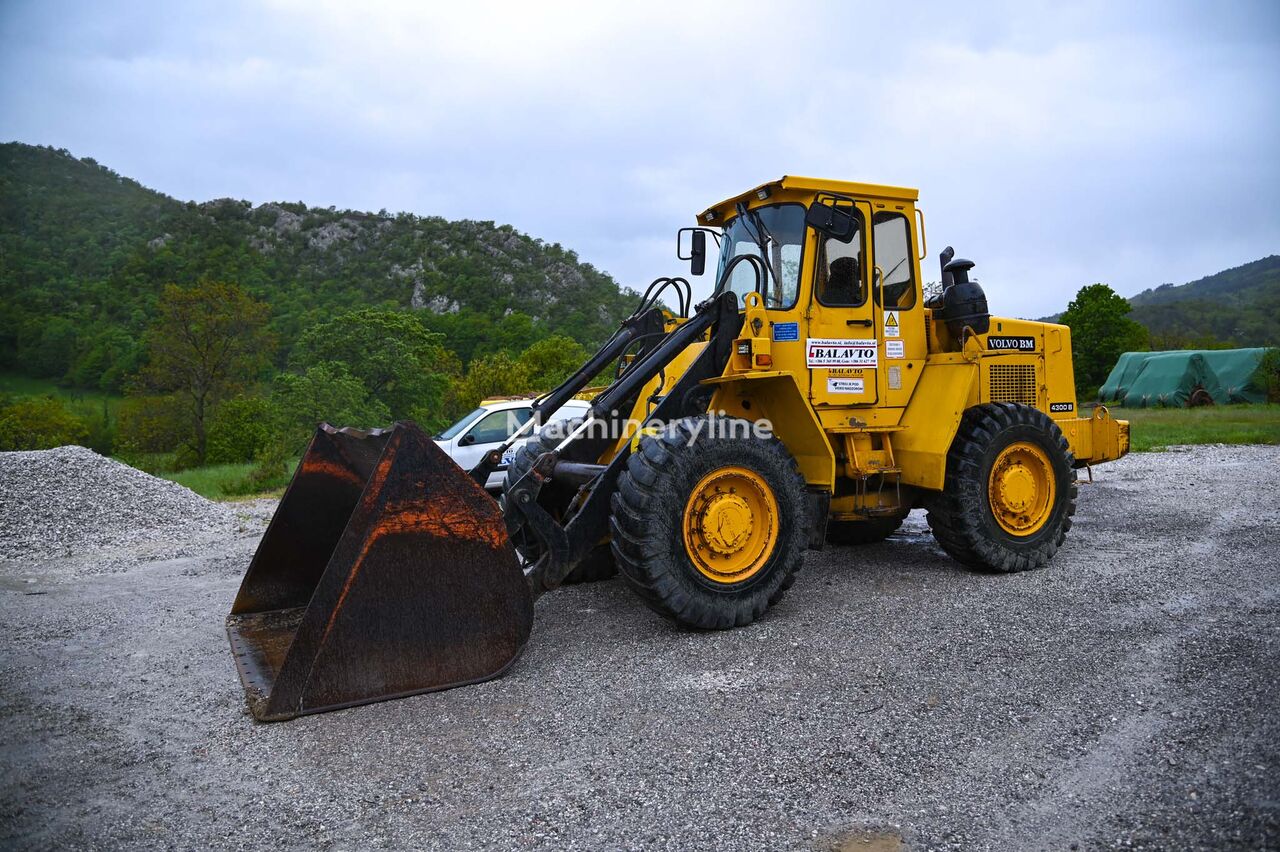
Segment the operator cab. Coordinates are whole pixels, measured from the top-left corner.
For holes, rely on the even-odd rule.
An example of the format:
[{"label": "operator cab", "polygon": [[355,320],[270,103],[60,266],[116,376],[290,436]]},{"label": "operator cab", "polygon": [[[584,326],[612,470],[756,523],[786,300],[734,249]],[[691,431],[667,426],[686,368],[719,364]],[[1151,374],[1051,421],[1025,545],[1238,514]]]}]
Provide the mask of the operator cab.
[{"label": "operator cab", "polygon": [[923,253],[923,221],[916,208],[916,189],[798,177],[784,177],[713,206],[699,215],[699,227],[681,230],[692,234],[680,256],[690,260],[694,273],[704,266],[708,234],[720,244],[714,293],[734,292],[744,310],[748,294],[758,293],[768,321],[775,369],[809,373],[809,400],[815,407],[904,406],[920,375],[927,349],[920,270]]}]

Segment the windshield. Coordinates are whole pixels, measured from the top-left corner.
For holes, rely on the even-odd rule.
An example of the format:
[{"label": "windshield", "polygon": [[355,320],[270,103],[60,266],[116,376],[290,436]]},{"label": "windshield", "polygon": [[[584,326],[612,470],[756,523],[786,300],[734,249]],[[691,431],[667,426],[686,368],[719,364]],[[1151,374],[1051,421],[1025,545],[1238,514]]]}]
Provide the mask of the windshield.
[{"label": "windshield", "polygon": [[438,439],[443,440],[450,440],[460,432],[478,416],[485,412],[485,408],[477,408],[466,415],[435,437]]},{"label": "windshield", "polygon": [[[767,283],[766,308],[791,308],[797,297],[805,223],[805,209],[801,204],[789,203],[756,208],[731,220],[724,228],[717,278],[720,282],[730,261],[739,255],[753,255],[764,260],[770,271]],[[742,302],[746,294],[756,289],[755,269],[748,261],[736,264],[728,282],[721,282],[720,291],[732,290]],[[766,248],[762,255],[760,243]]]}]

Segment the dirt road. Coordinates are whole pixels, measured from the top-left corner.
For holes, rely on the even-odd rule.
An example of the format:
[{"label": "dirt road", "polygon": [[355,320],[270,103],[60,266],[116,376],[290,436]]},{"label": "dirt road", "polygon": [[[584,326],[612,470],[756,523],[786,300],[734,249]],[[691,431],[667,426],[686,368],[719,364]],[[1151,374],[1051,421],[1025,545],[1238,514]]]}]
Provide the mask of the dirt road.
[{"label": "dirt road", "polygon": [[814,552],[785,602],[752,627],[712,635],[678,631],[649,612],[617,581],[562,590],[542,600],[530,648],[506,677],[483,685],[265,726],[248,718],[221,623],[256,540],[250,535],[204,547],[197,554],[86,577],[75,562],[0,563],[0,846],[193,847],[803,848],[1167,848],[1280,847],[1280,447],[1203,448],[1135,456],[1098,470],[1098,482],[1082,487],[1075,529],[1049,569],[1003,578],[970,573],[951,563],[934,544],[919,512],[885,545]]}]

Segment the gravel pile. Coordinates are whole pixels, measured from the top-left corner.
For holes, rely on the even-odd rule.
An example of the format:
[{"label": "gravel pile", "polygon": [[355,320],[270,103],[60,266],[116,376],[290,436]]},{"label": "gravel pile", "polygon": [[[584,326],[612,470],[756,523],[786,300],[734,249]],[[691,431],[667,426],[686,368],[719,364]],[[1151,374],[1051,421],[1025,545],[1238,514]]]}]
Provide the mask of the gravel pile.
[{"label": "gravel pile", "polygon": [[66,446],[51,450],[0,453],[0,555],[0,559],[33,559],[75,556],[98,550],[141,545],[161,540],[190,540],[239,531],[243,524],[235,511],[212,502],[175,483],[163,480],[79,446]]}]

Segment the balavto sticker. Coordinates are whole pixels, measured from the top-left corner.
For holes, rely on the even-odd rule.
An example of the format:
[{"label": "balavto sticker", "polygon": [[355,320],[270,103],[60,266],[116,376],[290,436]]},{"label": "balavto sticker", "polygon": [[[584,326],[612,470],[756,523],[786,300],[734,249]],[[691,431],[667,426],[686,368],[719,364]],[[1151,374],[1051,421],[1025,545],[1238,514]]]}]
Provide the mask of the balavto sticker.
[{"label": "balavto sticker", "polygon": [[1075,407],[1073,402],[1052,402],[1049,407],[1050,412],[1073,412]]},{"label": "balavto sticker", "polygon": [[1000,336],[992,335],[987,337],[989,349],[999,351],[1035,351],[1037,347],[1037,339],[1033,336],[1026,336],[1016,335]]},{"label": "balavto sticker", "polygon": [[806,363],[808,367],[876,367],[878,363],[878,342],[874,339],[824,339],[808,338],[806,342]]},{"label": "balavto sticker", "polygon": [[828,378],[827,383],[828,393],[833,394],[860,394],[864,393],[864,379]]}]

